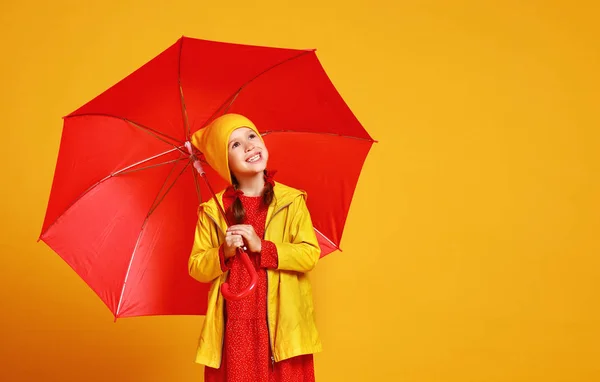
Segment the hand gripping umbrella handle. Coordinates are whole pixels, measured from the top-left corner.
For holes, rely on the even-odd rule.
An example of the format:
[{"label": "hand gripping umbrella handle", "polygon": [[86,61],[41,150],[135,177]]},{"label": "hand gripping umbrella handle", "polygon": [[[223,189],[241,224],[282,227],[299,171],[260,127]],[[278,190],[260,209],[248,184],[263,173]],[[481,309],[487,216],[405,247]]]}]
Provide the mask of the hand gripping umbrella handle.
[{"label": "hand gripping umbrella handle", "polygon": [[[230,292],[228,283],[222,284],[221,291],[225,299],[232,300],[239,300],[249,295],[255,289],[258,278],[256,271],[246,252],[239,248],[238,251],[243,264],[251,279],[249,285],[243,290],[237,294]],[[194,167],[204,180],[212,195],[223,217],[229,226],[230,225],[225,212],[221,206],[208,180],[199,160],[195,157],[191,143],[188,140],[185,144],[185,147],[189,153]]]},{"label": "hand gripping umbrella handle", "polygon": [[248,286],[245,289],[238,293],[232,293],[229,289],[229,283],[223,283],[221,287],[221,292],[225,299],[230,300],[236,301],[242,299],[246,297],[253,292],[257,284],[258,276],[253,265],[246,252],[239,248],[238,249],[239,255],[251,279]]}]

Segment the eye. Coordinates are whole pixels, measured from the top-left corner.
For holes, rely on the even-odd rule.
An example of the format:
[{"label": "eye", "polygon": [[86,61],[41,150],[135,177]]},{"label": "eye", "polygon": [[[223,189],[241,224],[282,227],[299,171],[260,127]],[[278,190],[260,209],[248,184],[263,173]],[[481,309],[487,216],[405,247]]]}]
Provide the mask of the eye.
[{"label": "eye", "polygon": [[234,142],[231,147],[233,149],[234,149],[240,145],[240,143],[238,142]]},{"label": "eye", "polygon": [[251,133],[249,136],[249,140],[250,139],[256,138],[256,134],[255,133]]}]

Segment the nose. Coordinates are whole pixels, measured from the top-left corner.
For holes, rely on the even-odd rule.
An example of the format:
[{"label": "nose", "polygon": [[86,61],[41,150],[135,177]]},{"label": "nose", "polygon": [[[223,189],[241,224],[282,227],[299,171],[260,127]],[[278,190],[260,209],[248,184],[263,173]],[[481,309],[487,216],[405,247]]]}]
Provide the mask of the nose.
[{"label": "nose", "polygon": [[252,151],[255,147],[255,145],[253,143],[249,142],[247,144],[246,142],[245,148],[245,152],[247,152]]}]

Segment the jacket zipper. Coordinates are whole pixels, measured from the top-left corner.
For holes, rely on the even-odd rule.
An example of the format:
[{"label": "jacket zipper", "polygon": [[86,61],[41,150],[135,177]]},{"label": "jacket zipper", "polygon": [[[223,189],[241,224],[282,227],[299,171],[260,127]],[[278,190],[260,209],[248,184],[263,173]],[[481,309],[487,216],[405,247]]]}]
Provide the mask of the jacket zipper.
[{"label": "jacket zipper", "polygon": [[267,284],[267,294],[266,305],[267,309],[266,316],[267,329],[269,338],[270,352],[270,358],[272,370],[274,370],[274,355],[273,350],[274,352],[273,346],[271,343],[271,334],[269,322],[269,300],[268,296],[269,290],[269,280],[268,273],[266,278]]},{"label": "jacket zipper", "polygon": [[[274,346],[271,341],[271,333],[269,317],[269,283],[268,270],[267,273],[267,297],[266,301],[267,311],[267,327],[269,338],[269,342],[271,353],[270,357],[271,359],[271,365],[273,371],[274,369],[275,360],[274,357]],[[265,237],[268,228],[275,215],[282,211],[285,208],[292,204],[291,202],[281,207],[276,211],[272,215],[267,223],[265,227]]]},{"label": "jacket zipper", "polygon": [[268,227],[275,216],[276,215],[284,209],[291,205],[292,203],[293,202],[289,202],[281,207],[276,211],[273,214],[270,218],[266,225],[265,230],[265,234],[266,232]]}]

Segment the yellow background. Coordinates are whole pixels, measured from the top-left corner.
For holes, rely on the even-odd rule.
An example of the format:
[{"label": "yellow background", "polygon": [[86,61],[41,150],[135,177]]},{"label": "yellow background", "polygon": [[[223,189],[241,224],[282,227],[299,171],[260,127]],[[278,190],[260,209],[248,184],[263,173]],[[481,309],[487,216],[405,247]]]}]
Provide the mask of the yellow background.
[{"label": "yellow background", "polygon": [[319,326],[326,350],[315,358],[319,381],[501,382],[591,382],[600,380],[599,178],[599,8],[590,1],[346,1],[310,0],[285,3],[281,1],[24,1],[3,1],[0,10],[2,58],[0,62],[2,165],[0,252],[1,312],[0,381],[201,381],[202,367],[192,363],[202,317],[157,317],[126,319],[113,323],[111,314],[94,294],[45,244],[36,242],[48,199],[62,127],[61,118],[162,51],[182,35],[223,41],[297,48],[315,48],[331,79],[369,132],[378,140],[365,166],[341,243],[345,251],[326,257],[312,274]]}]

